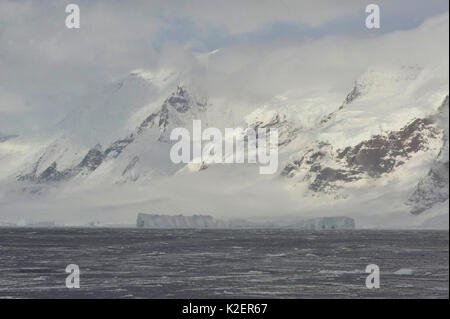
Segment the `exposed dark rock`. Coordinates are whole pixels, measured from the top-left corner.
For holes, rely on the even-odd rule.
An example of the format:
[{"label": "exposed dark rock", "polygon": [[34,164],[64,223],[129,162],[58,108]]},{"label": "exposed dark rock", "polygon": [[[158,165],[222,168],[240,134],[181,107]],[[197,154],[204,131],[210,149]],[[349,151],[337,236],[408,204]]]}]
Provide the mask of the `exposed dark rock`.
[{"label": "exposed dark rock", "polygon": [[[268,140],[269,136],[269,130],[272,128],[278,131],[278,147],[284,146],[290,143],[297,135],[298,129],[293,126],[293,124],[288,121],[285,116],[283,116],[278,113],[276,113],[270,120],[266,121],[257,121],[250,123],[248,129],[254,130],[256,134],[256,139],[258,139],[258,128],[266,129],[266,135]],[[244,137],[244,141],[248,142],[248,133]]]},{"label": "exposed dark rock", "polygon": [[327,167],[322,168],[320,165],[316,165],[311,168],[311,172],[317,172],[316,176],[312,182],[309,186],[309,189],[315,192],[328,192],[335,189],[334,182],[351,182],[359,179],[359,171],[353,170],[334,169]]},{"label": "exposed dark rock", "polygon": [[170,110],[172,109],[176,112],[181,113],[185,113],[191,109],[192,105],[196,105],[199,111],[205,111],[207,102],[194,101],[189,95],[186,89],[179,85],[177,89],[169,98],[165,100],[160,110],[151,114],[137,127],[135,132],[122,139],[116,140],[102,153],[100,144],[90,150],[78,165],[61,171],[57,170],[56,162],[51,165],[38,176],[37,172],[42,160],[46,154],[44,153],[35,164],[31,172],[17,177],[18,181],[27,181],[40,183],[49,182],[54,182],[69,179],[81,173],[88,173],[97,169],[105,160],[117,158],[124,150],[129,145],[134,142],[137,136],[142,134],[148,128],[158,128],[161,133],[159,140],[162,141],[162,137],[169,127]]},{"label": "exposed dark rock", "polygon": [[182,86],[178,86],[177,91],[172,94],[168,99],[166,99],[162,105],[160,110],[151,114],[141,123],[137,130],[138,135],[142,134],[147,128],[159,128],[162,137],[169,127],[170,110],[174,110],[178,113],[185,113],[192,109],[192,106],[195,104],[198,110],[202,112],[206,110],[207,101],[203,102],[195,101],[190,97],[186,89]]},{"label": "exposed dark rock", "polygon": [[306,151],[302,157],[287,164],[281,172],[281,176],[292,178],[300,174],[303,181],[309,182],[309,189],[315,192],[334,193],[344,184],[364,178],[377,178],[392,171],[405,163],[416,153],[420,151],[428,151],[430,141],[442,138],[442,131],[435,125],[435,121],[432,117],[423,119],[416,119],[397,131],[392,131],[384,135],[377,135],[354,146],[349,146],[342,150],[334,151],[328,143],[319,143],[314,147]]},{"label": "exposed dark rock", "polygon": [[416,189],[406,203],[411,206],[411,214],[420,214],[434,206],[435,204],[444,202],[449,199],[449,141],[448,132],[449,110],[449,97],[447,96],[439,108],[437,114],[433,118],[440,126],[444,128],[445,135],[444,138],[444,143],[433,165],[428,172],[428,174],[421,179],[416,187]]},{"label": "exposed dark rock", "polygon": [[357,82],[356,82],[354,86],[350,92],[348,94],[345,99],[343,104],[340,108],[341,110],[344,106],[345,105],[347,105],[351,103],[355,100],[362,95],[362,91],[363,85]]},{"label": "exposed dark rock", "polygon": [[182,113],[184,113],[188,111],[191,107],[190,99],[188,95],[186,90],[181,86],[178,86],[177,91],[177,92],[173,94],[165,101],[164,105],[169,105],[174,108],[177,112]]},{"label": "exposed dark rock", "polygon": [[85,169],[89,171],[94,171],[102,162],[104,158],[104,154],[101,150],[101,146],[97,145],[96,147],[91,149],[83,159],[81,163],[77,166],[81,169]]},{"label": "exposed dark rock", "polygon": [[358,82],[357,81],[352,89],[347,95],[342,104],[338,109],[323,117],[318,124],[320,126],[319,127],[324,125],[334,119],[339,111],[341,111],[345,106],[350,104],[358,98],[363,95],[362,92],[364,86]]},{"label": "exposed dark rock", "polygon": [[301,161],[294,161],[294,162],[286,164],[286,165],[281,172],[281,176],[287,177],[291,177],[295,176],[295,173],[298,167],[299,168],[301,165]]},{"label": "exposed dark rock", "polygon": [[428,143],[430,139],[437,138],[439,134],[439,130],[430,125],[433,123],[430,119],[416,119],[398,131],[390,132],[387,136],[379,135],[372,137],[370,140],[364,141],[353,147],[347,147],[342,151],[338,151],[337,156],[338,159],[344,159],[349,167],[354,167],[358,170],[366,172],[370,177],[378,177],[382,174],[391,172],[396,167],[400,166],[414,154],[421,150],[425,152],[428,148]]},{"label": "exposed dark rock", "polygon": [[449,95],[447,95],[444,99],[444,100],[440,106],[439,106],[438,110],[438,114],[442,116],[447,116],[448,118],[449,102]]},{"label": "exposed dark rock", "polygon": [[57,170],[57,166],[56,162],[53,162],[50,166],[41,173],[37,179],[38,184],[39,183],[44,183],[52,181],[58,181],[64,178],[63,174]]},{"label": "exposed dark rock", "polygon": [[123,139],[118,140],[114,142],[106,149],[104,153],[104,157],[113,158],[117,158],[125,148],[135,140],[135,138],[134,134],[130,134],[129,136]]},{"label": "exposed dark rock", "polygon": [[17,176],[17,180],[20,181],[36,182],[38,178],[37,173],[37,171],[41,162],[46,154],[45,152],[43,155],[41,155],[34,165],[30,173],[28,173]]},{"label": "exposed dark rock", "polygon": [[81,172],[85,172],[85,173],[93,171],[101,164],[104,158],[103,152],[101,151],[101,147],[102,146],[98,145],[90,150],[89,151],[80,163],[74,167],[65,169],[60,172],[57,168],[57,164],[55,161],[40,174],[36,173],[41,162],[45,155],[45,153],[40,157],[36,163],[35,163],[31,172],[23,175],[20,175],[16,178],[20,181],[25,181],[39,183],[57,182],[69,179],[75,176]]},{"label": "exposed dark rock", "polygon": [[411,213],[416,215],[421,213],[430,208],[437,203],[444,202],[449,199],[449,163],[448,161],[444,163],[436,163],[429,171],[426,177],[422,178],[418,184],[414,192],[408,202],[408,204],[412,205]]}]

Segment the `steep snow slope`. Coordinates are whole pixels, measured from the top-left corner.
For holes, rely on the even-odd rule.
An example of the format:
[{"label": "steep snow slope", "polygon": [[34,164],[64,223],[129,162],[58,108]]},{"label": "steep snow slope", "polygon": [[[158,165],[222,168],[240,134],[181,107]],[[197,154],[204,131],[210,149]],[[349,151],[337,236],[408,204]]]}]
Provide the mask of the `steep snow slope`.
[{"label": "steep snow slope", "polygon": [[194,119],[202,121],[207,126],[207,102],[205,98],[199,98],[190,95],[185,87],[178,86],[175,91],[163,102],[161,106],[149,115],[129,134],[112,142],[105,147],[98,144],[86,151],[71,140],[61,137],[47,147],[28,172],[22,174],[18,177],[18,181],[27,181],[39,184],[66,181],[78,176],[85,176],[96,171],[92,178],[106,179],[113,182],[137,181],[141,176],[149,178],[153,175],[169,174],[180,168],[172,164],[169,157],[170,143],[170,132],[177,127],[190,127]]},{"label": "steep snow slope", "polygon": [[[424,212],[435,204],[448,200],[448,123],[448,88],[448,84],[445,73],[431,76],[435,69],[428,69],[416,66],[410,67],[402,66],[396,70],[382,71],[370,70],[359,78],[339,108],[325,116],[318,122],[317,129],[308,145],[304,141],[300,151],[294,151],[280,174],[290,182],[290,188],[302,195],[309,194],[314,197],[326,197],[335,201],[335,205],[350,203],[362,210],[381,209],[383,213],[394,212],[411,212],[415,214]],[[448,214],[448,209],[441,209],[441,214]],[[418,183],[420,177],[427,175]],[[407,201],[409,207],[402,202]]]},{"label": "steep snow slope", "polygon": [[142,70],[133,70],[129,75],[122,79],[116,81],[106,87],[93,92],[82,100],[84,106],[75,108],[58,126],[62,131],[84,145],[92,146],[98,143],[104,145],[115,139],[125,135],[136,126],[133,115],[142,110],[148,111],[156,108],[160,101],[166,97],[176,84],[178,80],[178,75],[175,71],[164,69],[154,72],[150,72]]},{"label": "steep snow slope", "polygon": [[95,173],[93,178],[112,178],[115,183],[131,182],[150,180],[156,176],[173,174],[184,164],[176,165],[172,163],[169,156],[171,147],[170,134],[175,127],[183,127],[192,131],[192,120],[203,120],[203,124],[207,127],[208,119],[207,115],[208,105],[206,98],[191,95],[186,87],[178,86],[172,94],[162,103],[161,107],[145,118],[137,127],[134,132],[125,138],[114,142],[104,151],[104,162]]},{"label": "steep snow slope", "polygon": [[[27,165],[18,173],[21,180],[40,181],[54,181],[67,178],[77,174],[86,165],[90,166],[89,171],[97,168],[86,162],[91,161],[97,150],[117,139],[121,138],[134,131],[136,123],[142,117],[138,113],[152,110],[157,107],[172,89],[177,80],[177,73],[173,71],[163,70],[154,73],[136,70],[123,79],[115,82],[108,86],[96,95],[92,94],[84,98],[87,102],[85,106],[74,109],[56,128],[52,129],[53,135],[43,143],[44,145],[35,155],[31,155]],[[77,164],[83,166],[76,168]]]},{"label": "steep snow slope", "polygon": [[373,136],[384,132],[398,130],[414,118],[425,118],[436,111],[436,106],[440,104],[448,91],[447,75],[437,68],[425,68],[418,66],[399,66],[401,67],[377,70],[371,68],[356,81],[354,86],[341,105],[332,116],[333,120],[327,123],[322,123],[323,128],[319,133],[318,139],[327,141],[337,147],[344,147],[348,145],[354,145]]},{"label": "steep snow slope", "polygon": [[18,135],[12,135],[2,134],[0,131],[0,143],[5,142],[8,140],[10,140],[10,139],[18,137]]},{"label": "steep snow slope", "polygon": [[432,118],[439,126],[443,128],[444,138],[443,136],[444,143],[441,148],[426,176],[421,178],[414,192],[408,200],[408,204],[412,206],[412,214],[420,214],[438,204],[449,200],[449,195],[449,121],[449,98],[448,95],[438,110],[437,114]]}]

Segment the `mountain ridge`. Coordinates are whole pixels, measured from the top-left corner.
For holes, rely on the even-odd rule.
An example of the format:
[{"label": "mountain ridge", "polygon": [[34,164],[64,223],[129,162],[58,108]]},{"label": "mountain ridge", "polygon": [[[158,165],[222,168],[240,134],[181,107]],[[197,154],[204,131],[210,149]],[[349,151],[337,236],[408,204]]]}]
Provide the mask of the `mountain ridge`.
[{"label": "mountain ridge", "polygon": [[[414,100],[419,89],[426,86],[422,75],[424,68],[415,67],[400,67],[394,71],[386,73],[370,70],[361,76],[336,108],[329,106],[330,110],[309,123],[297,120],[301,114],[295,114],[295,106],[283,107],[278,103],[276,107],[255,105],[254,110],[240,120],[245,135],[238,137],[245,139],[247,130],[276,128],[279,133],[279,169],[275,175],[264,179],[252,173],[249,163],[238,169],[249,173],[242,174],[240,183],[250,188],[262,181],[268,192],[273,192],[270,185],[280,184],[295,203],[307,197],[314,199],[325,196],[332,202],[346,204],[358,200],[353,190],[369,189],[376,179],[380,185],[388,184],[399,171],[410,170],[411,163],[421,163],[424,174],[415,178],[416,191],[411,188],[402,188],[402,192],[410,196],[395,202],[403,210],[412,212],[411,216],[423,214],[437,203],[448,201],[448,128],[442,126],[448,116],[448,91],[437,109],[433,102],[444,92],[430,90],[418,100]],[[123,135],[104,144],[97,143],[92,146],[73,144],[69,131],[47,145],[36,160],[30,162],[16,177],[17,181],[30,186],[17,186],[18,194],[28,190],[34,194],[49,194],[35,189],[52,189],[51,195],[61,187],[70,194],[72,188],[89,187],[102,187],[108,184],[139,188],[157,184],[162,177],[192,180],[200,177],[213,186],[219,180],[225,181],[237,167],[217,164],[199,165],[183,164],[175,165],[170,162],[169,151],[172,144],[169,138],[171,130],[176,127],[184,127],[191,131],[192,120],[201,119],[204,127],[210,127],[223,120],[221,110],[216,109],[214,97],[200,94],[187,85],[180,85],[176,73],[169,73],[168,80],[160,82],[158,86],[141,87],[142,81],[152,77],[141,70],[130,74],[131,78],[120,82],[116,88],[117,92],[134,83],[132,78],[138,78],[138,90],[148,90],[159,93],[145,102],[140,98],[130,104],[142,103],[128,111],[122,123],[135,116],[134,124],[126,130],[117,128]],[[118,100],[130,98],[128,91]],[[111,130],[119,126],[113,123]],[[115,103],[110,107],[121,107]],[[406,109],[411,105],[412,112]],[[372,108],[380,105],[378,110]],[[366,126],[366,130],[359,129]]]}]

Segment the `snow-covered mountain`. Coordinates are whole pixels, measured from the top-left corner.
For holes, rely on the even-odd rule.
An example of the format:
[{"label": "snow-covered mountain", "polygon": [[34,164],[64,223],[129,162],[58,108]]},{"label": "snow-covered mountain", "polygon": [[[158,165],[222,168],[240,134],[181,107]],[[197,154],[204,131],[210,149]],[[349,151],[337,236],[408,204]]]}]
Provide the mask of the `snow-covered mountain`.
[{"label": "snow-covered mountain", "polygon": [[448,201],[449,195],[449,121],[449,97],[447,96],[445,100],[439,108],[437,113],[429,120],[443,128],[443,139],[444,143],[440,149],[439,153],[433,162],[426,176],[421,178],[412,196],[408,200],[408,204],[412,205],[412,214],[420,214],[438,204]]},{"label": "snow-covered mountain", "polygon": [[[203,119],[207,123],[205,114],[207,109],[207,99],[192,97],[183,86],[178,86],[174,92],[162,103],[161,107],[150,114],[129,134],[113,141],[104,147],[100,144],[97,144],[85,152],[85,155],[77,160],[76,154],[82,151],[73,147],[67,139],[59,139],[46,147],[42,154],[32,166],[31,170],[18,176],[18,180],[39,183],[66,181],[80,175],[86,175],[98,169],[102,170],[105,165],[110,170],[114,170],[125,181],[129,180],[136,181],[140,176],[135,167],[140,166],[142,170],[163,172],[166,168],[170,171],[170,160],[168,156],[168,150],[170,146],[169,136],[173,128],[180,127],[189,127],[194,119]],[[72,159],[66,159],[67,154],[72,155]],[[164,148],[167,152],[162,152]]]},{"label": "snow-covered mountain", "polygon": [[[214,97],[200,92],[176,71],[164,70],[153,72],[138,70],[110,85],[85,107],[71,112],[59,126],[52,138],[46,140],[42,148],[22,152],[19,163],[2,175],[1,188],[5,190],[2,200],[8,202],[3,206],[15,212],[14,205],[8,198],[30,198],[63,202],[69,198],[76,198],[84,203],[84,209],[105,212],[105,207],[120,207],[133,220],[138,209],[180,210],[215,210],[221,218],[232,210],[235,217],[248,210],[254,215],[269,216],[270,210],[279,209],[286,215],[301,211],[308,215],[345,213],[362,221],[362,225],[382,227],[419,226],[428,219],[448,215],[448,207],[436,206],[448,201],[448,77],[439,75],[438,70],[414,65],[387,69],[371,68],[359,77],[348,92],[342,92],[342,102],[310,105],[301,99],[291,100],[284,98],[258,105],[242,119],[232,106],[225,112]],[[172,143],[168,138],[175,127],[184,127],[192,132],[192,120],[202,120],[203,127],[234,127],[237,122],[243,129],[243,136],[225,137],[246,139],[247,129],[273,128],[279,131],[279,169],[275,175],[261,176],[252,164],[172,164],[169,154]],[[1,144],[13,148],[16,139],[0,137]],[[10,161],[6,146],[0,149],[0,160]],[[103,199],[92,203],[92,195],[96,194]],[[123,194],[122,198],[111,199],[109,194]],[[231,205],[229,198],[237,200]]]}]

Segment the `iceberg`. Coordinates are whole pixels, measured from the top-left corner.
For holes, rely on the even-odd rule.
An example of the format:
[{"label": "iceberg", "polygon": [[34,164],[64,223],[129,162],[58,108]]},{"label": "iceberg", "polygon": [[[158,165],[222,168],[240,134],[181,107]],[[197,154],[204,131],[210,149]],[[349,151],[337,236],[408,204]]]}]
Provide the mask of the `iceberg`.
[{"label": "iceberg", "polygon": [[298,223],[298,228],[308,230],[346,230],[355,229],[355,220],[349,217],[342,216],[340,217],[329,217],[315,218],[302,221]]},{"label": "iceberg", "polygon": [[215,220],[212,216],[204,215],[195,215],[191,216],[177,215],[169,215],[147,214],[139,213],[137,217],[137,222],[136,224],[137,228],[167,229],[196,229],[219,228],[223,228],[225,225],[222,224],[222,222]]}]

